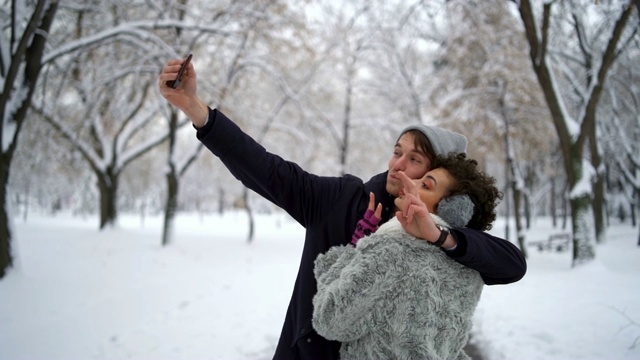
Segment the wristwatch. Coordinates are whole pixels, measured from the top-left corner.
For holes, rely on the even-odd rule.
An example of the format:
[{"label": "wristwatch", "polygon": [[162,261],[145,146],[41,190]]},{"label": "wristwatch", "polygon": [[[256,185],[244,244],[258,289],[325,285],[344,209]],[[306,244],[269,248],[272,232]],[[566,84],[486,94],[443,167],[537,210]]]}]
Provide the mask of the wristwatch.
[{"label": "wristwatch", "polygon": [[436,224],[436,226],[441,232],[441,233],[437,241],[431,244],[440,247],[443,245],[447,238],[450,232],[449,231],[446,227],[442,227],[442,226]]}]

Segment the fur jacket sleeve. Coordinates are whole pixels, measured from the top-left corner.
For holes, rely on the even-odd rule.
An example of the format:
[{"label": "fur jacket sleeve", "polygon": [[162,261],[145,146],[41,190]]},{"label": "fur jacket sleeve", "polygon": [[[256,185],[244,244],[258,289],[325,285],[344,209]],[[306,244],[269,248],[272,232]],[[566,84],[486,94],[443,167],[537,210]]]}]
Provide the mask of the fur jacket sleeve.
[{"label": "fur jacket sleeve", "polygon": [[392,219],[373,234],[360,240],[357,246],[336,246],[316,259],[314,272],[318,290],[313,300],[313,325],[318,333],[328,339],[342,342],[341,359],[468,359],[462,350],[467,341],[472,322],[472,317],[483,287],[483,282],[478,272],[465,267],[451,259],[440,249],[423,240],[416,239],[404,231],[397,220]]}]

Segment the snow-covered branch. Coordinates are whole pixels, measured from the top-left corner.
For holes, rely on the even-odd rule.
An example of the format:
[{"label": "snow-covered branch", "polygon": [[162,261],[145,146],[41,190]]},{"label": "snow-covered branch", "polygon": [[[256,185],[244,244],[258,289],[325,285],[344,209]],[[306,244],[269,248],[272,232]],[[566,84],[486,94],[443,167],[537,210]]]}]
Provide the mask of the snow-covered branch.
[{"label": "snow-covered branch", "polygon": [[173,48],[160,38],[150,31],[154,30],[172,28],[179,28],[187,30],[196,30],[226,36],[230,36],[232,32],[225,31],[216,26],[205,25],[189,21],[165,20],[156,21],[146,20],[129,22],[110,28],[89,36],[72,41],[46,54],[43,59],[43,63],[47,63],[55,60],[60,57],[74,52],[82,48],[88,48],[114,37],[125,36],[132,36],[140,40],[141,44],[150,42],[154,44],[164,52],[176,57],[182,56],[181,54],[177,54]]},{"label": "snow-covered branch", "polygon": [[121,169],[134,160],[144,154],[152,148],[167,140],[170,135],[168,131],[158,134],[153,136],[145,140],[126,150],[119,156],[118,161],[116,165],[118,169]]},{"label": "snow-covered branch", "polygon": [[103,171],[107,168],[105,164],[97,153],[89,146],[85,143],[79,140],[78,138],[71,129],[55,117],[48,114],[42,109],[32,104],[31,109],[41,116],[44,120],[58,131],[72,146],[80,151],[84,159],[88,161],[91,167],[99,171]]}]

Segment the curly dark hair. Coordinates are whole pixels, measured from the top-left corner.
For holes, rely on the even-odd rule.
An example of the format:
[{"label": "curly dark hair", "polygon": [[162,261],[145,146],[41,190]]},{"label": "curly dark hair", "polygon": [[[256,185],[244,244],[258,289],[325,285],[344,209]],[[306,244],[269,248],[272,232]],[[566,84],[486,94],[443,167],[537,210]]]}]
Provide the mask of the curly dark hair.
[{"label": "curly dark hair", "polygon": [[431,169],[442,168],[448,171],[455,180],[454,185],[445,196],[445,198],[456,195],[466,194],[471,198],[474,204],[474,210],[473,215],[466,227],[483,231],[490,230],[496,218],[496,208],[503,195],[495,185],[496,179],[477,169],[478,163],[472,159],[467,159],[465,153],[451,153],[447,156],[439,155],[435,157]]}]

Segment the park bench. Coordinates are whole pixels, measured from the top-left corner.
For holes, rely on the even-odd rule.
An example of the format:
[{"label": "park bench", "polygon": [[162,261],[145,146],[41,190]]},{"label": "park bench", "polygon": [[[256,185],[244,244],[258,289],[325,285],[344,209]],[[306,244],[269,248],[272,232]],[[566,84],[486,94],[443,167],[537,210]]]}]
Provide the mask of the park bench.
[{"label": "park bench", "polygon": [[572,239],[571,234],[567,233],[556,233],[549,235],[548,239],[544,240],[530,241],[527,245],[537,247],[539,251],[553,251],[562,252],[568,250],[570,246]]}]

